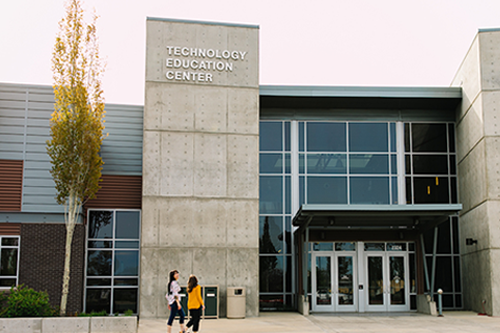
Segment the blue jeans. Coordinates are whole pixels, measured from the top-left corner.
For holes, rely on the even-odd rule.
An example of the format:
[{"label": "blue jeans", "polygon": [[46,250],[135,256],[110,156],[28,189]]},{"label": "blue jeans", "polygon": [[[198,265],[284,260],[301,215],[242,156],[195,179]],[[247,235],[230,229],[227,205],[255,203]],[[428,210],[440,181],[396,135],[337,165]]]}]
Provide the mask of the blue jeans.
[{"label": "blue jeans", "polygon": [[185,314],[181,306],[181,309],[178,309],[178,306],[176,302],[170,304],[170,316],[167,323],[168,326],[172,326],[172,324],[178,312],[180,318],[179,319],[179,323],[182,324],[184,323]]}]

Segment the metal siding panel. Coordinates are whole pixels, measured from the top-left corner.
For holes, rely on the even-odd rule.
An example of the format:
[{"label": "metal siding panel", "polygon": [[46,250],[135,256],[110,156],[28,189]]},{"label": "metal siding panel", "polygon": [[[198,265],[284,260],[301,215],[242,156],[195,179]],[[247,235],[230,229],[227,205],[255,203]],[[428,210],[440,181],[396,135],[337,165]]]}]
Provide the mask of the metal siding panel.
[{"label": "metal siding panel", "polygon": [[0,133],[2,133],[2,135],[9,134],[20,135],[24,135],[24,126],[6,126],[0,125]]},{"label": "metal siding panel", "polygon": [[21,211],[23,182],[23,160],[0,160],[0,211]]},{"label": "metal siding panel", "polygon": [[24,204],[23,207],[23,212],[34,212],[55,213],[64,213],[64,207],[61,205],[56,205],[58,204],[53,205],[49,205],[31,204]]}]

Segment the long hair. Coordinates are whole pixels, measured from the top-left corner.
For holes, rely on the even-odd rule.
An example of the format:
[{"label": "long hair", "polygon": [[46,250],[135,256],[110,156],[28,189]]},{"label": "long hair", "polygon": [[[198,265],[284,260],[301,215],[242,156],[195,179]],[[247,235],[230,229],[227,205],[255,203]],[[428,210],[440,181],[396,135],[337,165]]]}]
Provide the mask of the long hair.
[{"label": "long hair", "polygon": [[188,284],[187,289],[188,293],[191,293],[194,288],[198,285],[198,281],[195,275],[190,275],[189,279],[188,280]]},{"label": "long hair", "polygon": [[169,281],[167,289],[167,293],[170,294],[171,292],[171,284],[174,280],[175,282],[175,277],[174,277],[177,272],[178,274],[178,271],[177,270],[173,270],[169,272]]}]

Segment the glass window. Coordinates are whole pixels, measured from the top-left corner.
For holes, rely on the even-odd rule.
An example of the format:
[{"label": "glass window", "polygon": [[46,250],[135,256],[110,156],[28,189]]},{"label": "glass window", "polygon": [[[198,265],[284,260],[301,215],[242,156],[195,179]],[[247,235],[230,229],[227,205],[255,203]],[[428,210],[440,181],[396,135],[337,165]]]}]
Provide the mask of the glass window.
[{"label": "glass window", "polygon": [[364,250],[367,251],[385,251],[385,243],[364,243]]},{"label": "glass window", "polygon": [[122,313],[129,309],[137,313],[139,278],[140,232],[140,211],[134,210],[89,210],[87,262],[85,297],[85,312],[105,310],[108,314],[117,313]]},{"label": "glass window", "polygon": [[338,251],[355,251],[356,249],[356,243],[354,242],[343,242],[339,243],[335,243],[335,250]]},{"label": "glass window", "polygon": [[413,174],[424,174],[447,175],[448,173],[448,155],[418,155],[414,154],[413,157]]},{"label": "glass window", "polygon": [[279,153],[261,153],[260,156],[260,173],[280,173],[280,175],[283,171],[283,154]]},{"label": "glass window", "polygon": [[390,151],[392,152],[396,152],[397,150],[397,143],[396,128],[396,124],[394,123],[390,123]]},{"label": "glass window", "polygon": [[89,211],[89,238],[112,238],[113,228],[113,211]]},{"label": "glass window", "polygon": [[307,151],[314,152],[312,151],[325,152],[346,152],[346,123],[335,123],[331,122],[327,123],[321,122],[307,122]]},{"label": "glass window", "polygon": [[448,145],[446,124],[428,124],[415,123],[411,124],[412,142],[412,152],[447,152]]},{"label": "glass window", "polygon": [[350,177],[350,190],[351,204],[389,204],[389,177]]},{"label": "glass window", "polygon": [[260,253],[283,253],[283,216],[261,216],[259,219],[259,245]]},{"label": "glass window", "polygon": [[259,200],[260,206],[260,213],[273,214],[279,214],[283,212],[283,177],[279,176],[260,176],[260,196]]},{"label": "glass window", "polygon": [[307,177],[307,202],[310,204],[347,204],[347,177]]},{"label": "glass window", "polygon": [[446,204],[450,202],[449,196],[448,181],[448,177],[413,177],[414,195],[414,204],[435,203],[446,203]]},{"label": "glass window", "polygon": [[313,243],[313,250],[316,251],[333,251],[333,243],[327,242],[316,242],[318,243]]},{"label": "glass window", "polygon": [[346,154],[307,154],[307,174],[346,174],[347,172]]},{"label": "glass window", "polygon": [[283,272],[283,256],[261,255],[260,258],[260,292],[283,292],[284,277]]},{"label": "glass window", "polygon": [[388,155],[359,154],[351,154],[349,157],[349,165],[350,173],[355,174],[389,174],[389,168]]},{"label": "glass window", "polygon": [[283,122],[260,122],[260,130],[259,134],[260,144],[260,151],[282,151],[283,130],[282,132]]},{"label": "glass window", "polygon": [[0,236],[0,288],[9,288],[18,284],[18,277],[19,255],[20,247],[19,249],[20,237],[18,236]]},{"label": "glass window", "polygon": [[116,238],[131,239],[136,239],[140,237],[140,212],[136,211],[116,211]]},{"label": "glass window", "polygon": [[387,123],[349,123],[349,152],[388,152],[388,132]]}]

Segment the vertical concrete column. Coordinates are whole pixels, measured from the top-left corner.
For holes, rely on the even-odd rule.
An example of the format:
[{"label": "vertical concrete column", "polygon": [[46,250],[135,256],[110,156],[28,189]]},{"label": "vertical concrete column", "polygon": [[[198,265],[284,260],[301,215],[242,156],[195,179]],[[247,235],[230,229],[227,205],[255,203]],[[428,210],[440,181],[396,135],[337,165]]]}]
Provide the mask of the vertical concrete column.
[{"label": "vertical concrete column", "polygon": [[195,274],[202,285],[219,285],[220,308],[219,315],[226,316],[226,287],[245,287],[247,294],[247,316],[258,316],[258,181],[259,96],[258,73],[258,26],[253,26],[148,18],[147,23],[146,80],[145,89],[143,169],[140,314],[144,318],[166,317],[168,312],[164,297],[170,269],[180,270],[180,284],[185,285],[190,274]]},{"label": "vertical concrete column", "polygon": [[[496,316],[500,315],[500,256],[500,88],[500,30],[480,30],[473,43],[452,83],[453,86],[461,86],[463,90],[463,101],[457,112],[457,151],[460,200],[464,207],[460,219],[462,265],[464,301],[465,308],[483,313],[482,300],[486,300],[485,307],[487,313]],[[466,246],[465,238],[472,238],[478,241],[476,245]]]}]

